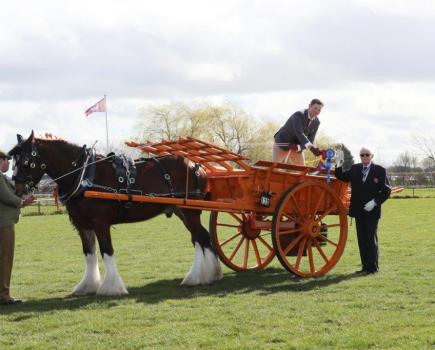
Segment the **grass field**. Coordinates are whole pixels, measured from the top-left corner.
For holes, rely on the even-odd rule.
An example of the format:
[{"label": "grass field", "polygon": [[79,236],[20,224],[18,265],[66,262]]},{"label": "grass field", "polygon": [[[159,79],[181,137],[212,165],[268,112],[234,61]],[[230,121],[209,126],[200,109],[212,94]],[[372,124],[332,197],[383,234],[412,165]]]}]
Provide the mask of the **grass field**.
[{"label": "grass field", "polygon": [[435,188],[433,187],[426,187],[422,188],[406,188],[401,192],[393,194],[392,195],[393,198],[410,198],[414,197],[423,198],[435,198]]},{"label": "grass field", "polygon": [[347,247],[338,265],[326,277],[302,280],[293,277],[280,266],[276,259],[263,272],[235,273],[225,267],[223,280],[215,285],[192,288],[180,287],[179,283],[192,264],[193,252],[189,235],[178,220],[161,217],[145,223],[116,226],[113,235],[118,267],[131,294],[123,297],[70,297],[70,290],[81,279],[84,265],[80,241],[65,215],[29,216],[23,217],[17,227],[16,255],[12,289],[13,295],[27,300],[22,305],[0,308],[0,349],[272,349],[435,349],[435,199],[418,198],[387,201],[379,229],[381,274],[359,278],[353,272],[360,268],[354,225],[350,227]]}]

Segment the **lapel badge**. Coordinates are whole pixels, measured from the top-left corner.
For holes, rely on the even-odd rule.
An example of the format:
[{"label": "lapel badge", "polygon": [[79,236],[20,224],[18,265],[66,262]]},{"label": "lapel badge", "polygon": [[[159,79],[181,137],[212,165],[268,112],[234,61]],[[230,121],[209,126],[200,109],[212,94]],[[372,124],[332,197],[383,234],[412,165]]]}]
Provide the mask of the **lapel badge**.
[{"label": "lapel badge", "polygon": [[379,181],[378,178],[374,178],[374,181],[376,184],[380,182]]}]

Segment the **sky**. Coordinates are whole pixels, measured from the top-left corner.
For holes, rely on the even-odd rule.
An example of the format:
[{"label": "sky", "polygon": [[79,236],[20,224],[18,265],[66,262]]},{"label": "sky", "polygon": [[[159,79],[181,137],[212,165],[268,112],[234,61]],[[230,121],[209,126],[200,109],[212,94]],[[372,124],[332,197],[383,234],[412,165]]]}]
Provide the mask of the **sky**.
[{"label": "sky", "polygon": [[377,162],[386,166],[391,165],[401,152],[408,151],[421,158],[415,137],[434,137],[435,121],[431,108],[435,93],[435,0],[322,0],[290,0],[148,1],[144,0],[102,1],[8,1],[0,0],[0,149],[9,150],[16,142],[16,133],[28,136],[33,129],[36,135],[51,133],[74,143],[105,147],[105,113],[95,113],[86,118],[84,111],[107,94],[110,144],[119,144],[137,134],[136,127],[141,110],[149,105],[174,101],[187,103],[200,102],[220,103],[230,100],[261,121],[273,121],[282,125],[292,113],[306,107],[312,98],[319,98],[326,104],[319,118],[321,132],[347,145],[355,155],[363,145],[373,150]]}]

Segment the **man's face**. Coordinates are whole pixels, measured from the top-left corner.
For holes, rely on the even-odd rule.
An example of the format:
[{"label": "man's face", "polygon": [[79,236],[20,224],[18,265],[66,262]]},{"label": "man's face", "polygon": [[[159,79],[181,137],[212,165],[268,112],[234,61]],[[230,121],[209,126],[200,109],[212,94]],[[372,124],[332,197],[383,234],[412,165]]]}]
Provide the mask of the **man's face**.
[{"label": "man's face", "polygon": [[365,149],[361,149],[360,151],[360,155],[361,163],[364,165],[368,165],[371,161],[373,157],[373,155],[370,150]]},{"label": "man's face", "polygon": [[310,106],[309,107],[309,113],[312,117],[316,117],[320,114],[322,107],[323,106],[318,104],[314,104]]},{"label": "man's face", "polygon": [[6,158],[0,158],[0,170],[2,173],[6,173],[9,169],[9,160]]}]

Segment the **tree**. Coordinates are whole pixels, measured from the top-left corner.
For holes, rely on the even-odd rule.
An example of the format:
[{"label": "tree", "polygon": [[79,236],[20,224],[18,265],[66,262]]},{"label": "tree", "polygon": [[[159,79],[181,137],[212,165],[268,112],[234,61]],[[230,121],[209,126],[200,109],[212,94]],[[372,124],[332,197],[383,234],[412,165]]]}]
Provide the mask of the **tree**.
[{"label": "tree", "polygon": [[422,168],[426,171],[435,171],[435,160],[429,157],[425,157],[421,162]]},{"label": "tree", "polygon": [[263,123],[234,104],[226,103],[220,105],[202,104],[191,106],[181,103],[170,103],[159,105],[153,105],[144,109],[139,116],[139,121],[137,125],[137,139],[144,140],[160,141],[162,139],[173,140],[188,136],[197,138],[212,143],[249,158],[254,162],[261,159],[270,160],[272,152],[273,136],[278,127],[275,123]]},{"label": "tree", "polygon": [[413,136],[414,140],[418,147],[424,155],[427,158],[431,159],[435,161],[435,140],[433,137],[423,136]]},{"label": "tree", "polygon": [[393,163],[393,167],[395,171],[402,172],[411,171],[409,170],[413,169],[417,168],[418,164],[418,158],[414,155],[410,154],[407,150],[398,155],[397,159]]},{"label": "tree", "polygon": [[175,140],[182,136],[187,136],[199,138],[204,134],[207,123],[204,119],[208,117],[203,112],[201,108],[196,108],[190,107],[185,104],[172,102],[168,104],[152,105],[143,109],[139,116],[139,121],[136,128],[139,132],[136,136],[141,140],[150,139],[148,140],[158,141],[162,139],[171,140]]}]

